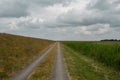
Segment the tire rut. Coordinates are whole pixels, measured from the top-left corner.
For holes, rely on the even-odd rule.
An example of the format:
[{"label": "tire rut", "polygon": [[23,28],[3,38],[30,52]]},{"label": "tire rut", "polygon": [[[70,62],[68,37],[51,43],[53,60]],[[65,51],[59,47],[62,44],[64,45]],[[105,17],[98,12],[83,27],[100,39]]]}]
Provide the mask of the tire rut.
[{"label": "tire rut", "polygon": [[58,47],[56,59],[54,66],[53,74],[52,75],[52,79],[50,80],[69,80],[66,69],[64,63],[61,52],[60,43],[58,43]]},{"label": "tire rut", "polygon": [[29,76],[35,69],[39,64],[40,66],[40,64],[42,61],[46,56],[53,48],[56,44],[57,43],[54,44],[49,46],[47,50],[46,48],[46,52],[45,50],[42,55],[36,59],[22,70],[15,75],[8,80],[27,80],[27,79]]}]

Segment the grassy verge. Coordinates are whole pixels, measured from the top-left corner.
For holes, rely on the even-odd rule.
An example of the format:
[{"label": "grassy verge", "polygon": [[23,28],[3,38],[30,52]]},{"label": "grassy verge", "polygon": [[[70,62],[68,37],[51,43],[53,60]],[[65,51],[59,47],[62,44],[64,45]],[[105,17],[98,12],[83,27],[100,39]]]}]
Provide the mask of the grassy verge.
[{"label": "grassy verge", "polygon": [[76,51],[79,52],[84,55],[94,59],[95,60],[99,61],[99,62],[103,63],[103,64],[113,68],[117,70],[120,70],[120,42],[115,43],[111,42],[107,43],[108,42],[104,43],[106,42],[102,43],[104,42],[64,42],[64,44],[68,46],[69,47],[70,47]]},{"label": "grassy verge", "polygon": [[54,63],[56,54],[57,46],[55,46],[48,54],[44,60],[43,61],[34,72],[30,78],[27,80],[50,80],[51,76],[51,74],[53,70]]},{"label": "grassy verge", "polygon": [[96,61],[87,57],[86,57],[79,53],[74,51],[74,50],[68,47],[63,45],[62,48],[63,54],[65,61],[70,77],[71,80],[120,80],[120,72],[116,72],[116,71],[105,66],[104,66]]},{"label": "grassy verge", "polygon": [[41,53],[40,52],[51,44],[54,42],[52,41],[51,41],[40,39],[25,37],[13,35],[7,34],[0,34],[0,80],[6,80],[17,72],[23,68],[39,55],[41,55]]}]

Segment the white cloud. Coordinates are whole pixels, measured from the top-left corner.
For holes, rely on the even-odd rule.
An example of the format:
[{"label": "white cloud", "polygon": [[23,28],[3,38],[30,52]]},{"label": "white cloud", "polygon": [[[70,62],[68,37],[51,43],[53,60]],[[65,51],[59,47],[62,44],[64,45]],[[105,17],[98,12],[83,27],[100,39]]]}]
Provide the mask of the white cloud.
[{"label": "white cloud", "polygon": [[[30,36],[46,38],[53,39],[75,39],[80,40],[78,39],[85,40],[91,40],[107,38],[115,38],[115,32],[116,34],[116,38],[120,38],[120,34],[117,34],[120,30],[120,22],[119,24],[120,18],[120,4],[119,0],[72,0],[51,0],[53,1],[45,0],[31,0],[28,2],[29,1],[13,0],[0,0],[0,7],[2,8],[0,12],[0,32],[7,32],[12,33],[25,35]],[[98,36],[99,34],[99,38]]]},{"label": "white cloud", "polygon": [[95,25],[85,26],[79,27],[79,31],[84,34],[89,35],[102,34],[103,34],[107,33],[110,29],[110,25],[108,24],[93,24]]}]

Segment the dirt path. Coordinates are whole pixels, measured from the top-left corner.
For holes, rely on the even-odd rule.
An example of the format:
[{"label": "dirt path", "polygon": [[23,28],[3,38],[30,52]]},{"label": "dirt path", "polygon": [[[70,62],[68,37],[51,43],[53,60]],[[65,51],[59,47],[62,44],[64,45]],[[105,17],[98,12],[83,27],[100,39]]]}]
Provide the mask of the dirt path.
[{"label": "dirt path", "polygon": [[65,67],[63,59],[61,54],[60,43],[58,43],[58,47],[56,59],[53,72],[52,77],[52,79],[50,80],[69,80],[68,77]]},{"label": "dirt path", "polygon": [[54,44],[50,46],[43,54],[44,55],[42,55],[31,63],[22,70],[16,74],[16,75],[9,79],[10,80],[26,80],[28,77],[34,70],[42,61],[49,52],[50,50],[51,52],[51,49],[56,45]]}]

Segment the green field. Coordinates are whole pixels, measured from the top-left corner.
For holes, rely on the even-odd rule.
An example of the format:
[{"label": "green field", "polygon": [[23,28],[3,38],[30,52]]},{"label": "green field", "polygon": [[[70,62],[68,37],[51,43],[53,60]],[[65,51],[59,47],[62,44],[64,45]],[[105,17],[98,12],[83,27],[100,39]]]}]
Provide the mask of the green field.
[{"label": "green field", "polygon": [[120,44],[119,42],[115,43],[111,42],[108,43],[104,42],[62,42],[62,50],[64,57],[65,62],[69,75],[70,79],[73,80],[120,80]]},{"label": "green field", "polygon": [[6,80],[10,77],[12,76],[17,72],[23,68],[27,65],[39,55],[43,54],[40,52],[42,51],[46,48],[51,44],[54,42],[52,41],[41,39],[26,37],[13,35],[7,34],[0,34],[0,80]]},{"label": "green field", "polygon": [[[93,42],[68,41],[64,42],[61,42],[62,55],[63,55],[64,60],[67,72],[68,72],[69,78],[71,80],[120,80],[120,42]],[[46,49],[49,45],[54,43],[54,41],[47,40],[34,38],[20,36],[7,34],[0,34],[0,80],[7,80],[12,76],[16,74],[17,72],[21,70],[27,65],[39,56],[41,56],[43,51],[47,50]],[[53,69],[54,63],[56,59],[57,46],[55,46],[48,54],[43,60],[41,64],[31,73],[28,80],[50,80]]]},{"label": "green field", "polygon": [[110,67],[112,67],[116,69],[116,70],[120,70],[120,44],[119,42],[115,43],[113,42],[109,43],[111,42],[107,43],[108,42],[104,43],[106,42],[64,42],[64,44],[76,51],[79,52],[84,55],[92,58],[95,60],[96,60]]}]

